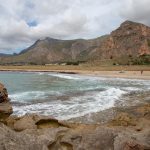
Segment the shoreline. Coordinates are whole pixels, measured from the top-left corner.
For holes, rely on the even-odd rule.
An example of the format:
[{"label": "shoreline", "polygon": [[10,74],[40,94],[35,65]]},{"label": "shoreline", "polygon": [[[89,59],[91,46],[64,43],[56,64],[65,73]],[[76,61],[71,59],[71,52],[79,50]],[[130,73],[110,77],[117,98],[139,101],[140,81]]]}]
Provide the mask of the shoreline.
[{"label": "shoreline", "polygon": [[83,70],[44,70],[28,69],[0,69],[0,72],[52,72],[56,73],[73,74],[85,75],[101,77],[112,78],[120,78],[131,79],[135,79],[150,80],[150,71],[143,71],[142,75],[140,71],[124,71],[126,70],[118,71],[99,71]]},{"label": "shoreline", "polygon": [[[46,150],[53,150],[57,149],[74,150],[72,149],[78,150],[82,148],[84,149],[93,150],[105,149],[116,150],[129,149],[127,150],[135,149],[139,150],[150,149],[149,137],[150,129],[150,105],[148,101],[141,99],[141,104],[134,106],[126,106],[113,108],[110,112],[107,109],[106,112],[101,113],[101,112],[97,114],[96,118],[99,123],[88,123],[92,116],[87,120],[88,122],[83,123],[76,120],[72,120],[68,121],[58,120],[50,116],[40,115],[36,113],[27,114],[20,117],[13,114],[13,109],[8,97],[7,89],[0,82],[0,92],[2,93],[0,99],[1,100],[0,105],[1,109],[0,114],[0,138],[2,139],[0,142],[0,149],[4,150],[5,149],[26,150],[30,149],[31,150],[35,149],[40,150],[44,148]],[[134,96],[135,100],[137,98]]]}]

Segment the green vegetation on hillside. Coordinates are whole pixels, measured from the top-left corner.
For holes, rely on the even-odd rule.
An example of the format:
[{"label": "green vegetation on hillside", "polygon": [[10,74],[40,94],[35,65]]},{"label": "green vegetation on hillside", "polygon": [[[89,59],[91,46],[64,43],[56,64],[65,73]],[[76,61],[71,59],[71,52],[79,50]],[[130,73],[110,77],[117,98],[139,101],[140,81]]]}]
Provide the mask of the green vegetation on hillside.
[{"label": "green vegetation on hillside", "polygon": [[142,55],[140,56],[133,61],[133,65],[150,65],[150,55]]}]

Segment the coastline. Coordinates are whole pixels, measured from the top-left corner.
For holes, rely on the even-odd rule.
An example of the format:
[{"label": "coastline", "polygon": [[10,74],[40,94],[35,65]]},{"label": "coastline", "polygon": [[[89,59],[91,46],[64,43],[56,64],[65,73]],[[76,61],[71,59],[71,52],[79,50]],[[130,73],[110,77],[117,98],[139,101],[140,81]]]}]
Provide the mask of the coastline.
[{"label": "coastline", "polygon": [[[100,123],[89,124],[89,120],[87,123],[77,122],[73,120],[67,121],[61,121],[51,117],[52,116],[46,116],[35,114],[27,114],[21,117],[13,115],[13,111],[11,103],[8,98],[8,94],[6,88],[0,83],[0,92],[2,93],[0,107],[1,105],[0,118],[0,139],[2,139],[0,142],[0,149],[5,150],[28,150],[28,149],[32,150],[36,149],[37,150],[45,149],[46,150],[55,150],[59,149],[68,150],[78,150],[82,149],[93,150],[97,150],[101,149],[108,150],[123,150],[121,149],[131,150],[135,149],[139,150],[150,149],[149,137],[150,129],[150,106],[149,101],[143,101],[141,98],[141,104],[134,106],[124,106],[120,108],[114,108],[110,111],[101,112],[97,114]],[[90,71],[80,72],[88,75]],[[98,74],[99,76],[100,72],[93,72]]]},{"label": "coastline", "polygon": [[150,71],[143,71],[142,75],[141,72],[142,71],[124,71],[126,70],[118,71],[101,71],[85,70],[44,70],[28,69],[0,69],[0,72],[6,72],[4,71],[9,72],[9,71],[12,72],[52,72],[56,73],[73,74],[77,74],[93,76],[103,77],[114,78],[122,78],[131,79],[135,79],[150,80]]}]

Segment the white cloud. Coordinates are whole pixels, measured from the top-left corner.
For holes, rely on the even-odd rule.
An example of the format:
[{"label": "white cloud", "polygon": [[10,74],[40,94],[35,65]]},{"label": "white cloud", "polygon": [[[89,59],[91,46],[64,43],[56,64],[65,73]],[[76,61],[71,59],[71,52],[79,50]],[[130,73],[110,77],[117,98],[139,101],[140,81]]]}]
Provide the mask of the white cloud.
[{"label": "white cloud", "polygon": [[[116,28],[123,20],[129,19],[142,22],[148,23],[149,17],[147,14],[150,14],[148,7],[143,10],[141,7],[149,6],[149,0],[112,0],[57,0],[4,0],[6,1],[0,0],[0,52],[13,52],[30,45],[36,40],[40,38],[48,37],[65,39],[80,38],[93,38],[111,32],[111,30]],[[137,9],[141,10],[137,14]],[[134,4],[136,1],[136,5]]]},{"label": "white cloud", "polygon": [[146,24],[150,26],[150,0],[126,0],[122,5],[123,8],[126,8],[124,9],[122,9],[120,13],[123,18],[128,19],[134,21],[140,22]]}]

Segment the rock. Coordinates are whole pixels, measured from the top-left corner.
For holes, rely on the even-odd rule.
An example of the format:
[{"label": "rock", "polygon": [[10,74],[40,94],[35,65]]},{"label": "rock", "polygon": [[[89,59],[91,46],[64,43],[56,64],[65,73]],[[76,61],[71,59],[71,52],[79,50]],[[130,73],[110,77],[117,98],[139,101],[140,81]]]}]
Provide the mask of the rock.
[{"label": "rock", "polygon": [[2,121],[11,115],[13,112],[12,106],[9,101],[7,90],[4,86],[4,84],[3,86],[0,82],[0,121]]},{"label": "rock", "polygon": [[35,122],[33,116],[27,115],[26,115],[22,117],[14,123],[14,130],[18,131],[22,131],[26,129],[36,129],[37,127],[35,124]]},{"label": "rock", "polygon": [[36,124],[38,129],[47,128],[51,128],[66,127],[70,127],[68,125],[62,122],[60,122],[56,119],[48,116],[39,116],[39,117],[36,122],[35,124]]},{"label": "rock", "polygon": [[4,103],[0,103],[0,120],[3,119],[5,119],[10,116],[13,112],[12,107],[10,103],[11,102],[2,102]]},{"label": "rock", "polygon": [[146,118],[150,119],[150,104],[145,105],[140,107],[136,110],[137,112],[138,113],[144,117],[148,117]]},{"label": "rock", "polygon": [[12,130],[3,124],[0,124],[0,150],[49,150],[48,147],[49,144],[55,141],[56,136],[63,132],[67,132],[68,129],[64,128],[46,129],[37,130],[35,129],[28,129],[21,132],[16,132]]},{"label": "rock", "polygon": [[83,128],[77,128],[76,130],[72,130],[68,131],[68,133],[58,139],[58,142],[52,145],[51,148],[53,148],[53,149],[58,145],[63,148],[68,147],[68,150],[70,147],[70,150],[81,150],[79,149],[88,150],[102,150],[100,149],[109,150],[113,150],[113,147],[115,135],[113,131],[114,130],[112,130],[108,128],[99,127],[95,128],[87,127],[84,126],[84,130]]},{"label": "rock", "polygon": [[128,114],[129,113],[121,113],[117,115],[110,123],[110,125],[117,126],[135,126],[136,124],[136,119]]},{"label": "rock", "polygon": [[138,131],[143,131],[148,129],[149,127],[150,129],[150,120],[148,120],[144,118],[140,118],[138,121],[137,125],[135,126],[135,130]]},{"label": "rock", "polygon": [[8,117],[5,121],[5,125],[6,125],[12,129],[14,129],[14,124],[15,124],[17,120],[18,120],[20,119],[16,116],[12,115]]},{"label": "rock", "polygon": [[17,118],[13,116],[8,118],[6,124],[10,127],[16,131],[22,131],[28,129],[36,129],[53,128],[64,127],[68,127],[66,123],[60,122],[56,119],[49,116],[41,116],[34,114],[27,115],[29,114],[26,115],[18,118]]},{"label": "rock", "polygon": [[150,130],[148,130],[142,133],[136,132],[129,130],[123,130],[116,128],[109,128],[104,126],[88,125],[79,125],[75,127],[77,128],[56,127],[52,128],[34,129],[27,129],[23,131],[19,132],[17,132],[9,128],[3,124],[0,124],[0,149],[3,150],[7,149],[8,150],[63,150],[141,150],[148,149],[150,148],[149,137]]},{"label": "rock", "polygon": [[150,149],[150,145],[149,141],[150,135],[149,136],[150,130],[147,131],[142,133],[131,132],[131,130],[128,131],[122,132],[117,135],[114,142],[114,150],[146,150]]},{"label": "rock", "polygon": [[8,102],[9,101],[8,96],[7,90],[4,86],[4,85],[0,83],[0,103],[4,102]]}]

